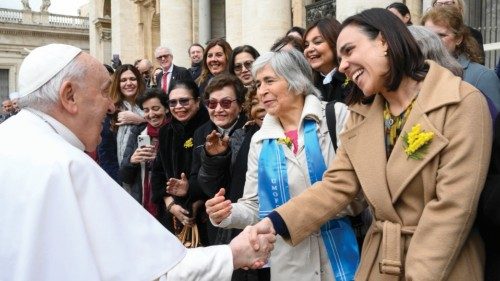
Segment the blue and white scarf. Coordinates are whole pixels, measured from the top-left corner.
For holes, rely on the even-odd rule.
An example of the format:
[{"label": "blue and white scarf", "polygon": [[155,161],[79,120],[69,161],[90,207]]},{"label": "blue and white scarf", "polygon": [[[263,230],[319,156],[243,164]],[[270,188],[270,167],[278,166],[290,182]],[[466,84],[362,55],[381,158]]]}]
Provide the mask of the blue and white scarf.
[{"label": "blue and white scarf", "polygon": [[[279,144],[276,139],[267,139],[263,141],[262,149],[259,157],[258,176],[259,216],[261,219],[268,215],[272,210],[286,203],[290,198],[286,161],[282,144]],[[348,218],[330,220],[321,227],[321,233],[334,275],[336,281],[341,281],[354,280],[354,276],[359,262],[359,252],[356,237]],[[304,143],[310,180],[312,184],[321,179],[326,169],[325,161],[322,154],[316,130],[316,122],[312,120],[304,120]]]}]

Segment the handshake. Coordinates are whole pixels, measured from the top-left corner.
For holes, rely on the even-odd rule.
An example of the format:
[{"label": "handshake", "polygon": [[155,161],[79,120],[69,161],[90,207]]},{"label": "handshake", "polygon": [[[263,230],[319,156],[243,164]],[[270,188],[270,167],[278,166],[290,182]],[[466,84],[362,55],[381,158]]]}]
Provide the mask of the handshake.
[{"label": "handshake", "polygon": [[255,269],[262,268],[267,262],[270,256],[271,252],[274,248],[274,244],[276,240],[276,234],[271,221],[267,217],[260,222],[253,226],[248,226],[236,237],[229,243],[233,256],[233,263],[234,269],[242,268],[249,269]]}]

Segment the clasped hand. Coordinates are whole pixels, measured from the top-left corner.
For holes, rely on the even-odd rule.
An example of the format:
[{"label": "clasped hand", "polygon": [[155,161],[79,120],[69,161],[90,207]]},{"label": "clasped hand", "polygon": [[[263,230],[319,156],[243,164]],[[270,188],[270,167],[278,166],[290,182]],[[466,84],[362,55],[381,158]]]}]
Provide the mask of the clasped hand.
[{"label": "clasped hand", "polygon": [[232,251],[233,257],[233,265],[235,269],[242,268],[249,269],[247,268],[256,269],[263,267],[268,261],[271,252],[274,248],[274,244],[276,240],[275,232],[273,227],[266,224],[257,224],[253,226],[248,226],[236,237],[231,241],[229,245]]},{"label": "clasped hand", "polygon": [[169,194],[177,196],[182,197],[186,195],[189,188],[189,183],[185,173],[181,173],[181,177],[180,179],[174,178],[170,178],[167,180],[166,187],[166,192]]}]

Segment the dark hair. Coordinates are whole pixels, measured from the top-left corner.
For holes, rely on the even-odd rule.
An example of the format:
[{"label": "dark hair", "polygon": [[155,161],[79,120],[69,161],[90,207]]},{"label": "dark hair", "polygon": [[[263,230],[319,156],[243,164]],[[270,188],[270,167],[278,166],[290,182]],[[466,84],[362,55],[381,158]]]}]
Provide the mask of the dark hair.
[{"label": "dark hair", "polygon": [[304,49],[302,40],[299,40],[298,38],[291,36],[283,36],[285,37],[278,38],[275,42],[270,49],[270,51],[276,52],[281,50],[284,47],[289,44],[297,50],[303,53]]},{"label": "dark hair", "polygon": [[145,89],[144,81],[138,69],[130,64],[125,64],[118,66],[113,76],[112,82],[110,90],[110,96],[112,100],[115,104],[115,106],[120,106],[124,99],[124,97],[120,89],[120,83],[121,75],[128,70],[132,71],[137,80],[137,93],[135,99],[143,93],[144,93]]},{"label": "dark hair", "polygon": [[464,24],[462,15],[459,9],[453,6],[439,6],[431,9],[422,17],[421,22],[423,26],[429,20],[433,22],[434,24],[450,28],[456,37],[462,37],[462,42],[456,47],[454,56],[456,57],[462,54],[466,55],[472,62],[481,63],[482,59],[482,56],[480,52],[480,48],[476,40],[472,36],[468,27]]},{"label": "dark hair", "polygon": [[229,59],[232,53],[232,49],[229,43],[222,38],[218,38],[212,40],[208,43],[206,48],[204,51],[203,57],[202,70],[200,75],[196,80],[195,82],[199,85],[203,85],[205,83],[210,72],[207,65],[207,56],[210,49],[216,46],[220,46],[223,50],[226,58],[226,61],[229,62]]},{"label": "dark hair", "polygon": [[190,51],[192,47],[197,46],[201,48],[203,53],[205,49],[204,48],[201,44],[197,43],[193,43],[193,45],[192,43],[188,49],[188,54],[190,54]]},{"label": "dark hair", "polygon": [[301,27],[295,26],[294,26],[286,32],[285,36],[288,36],[290,33],[295,32],[299,33],[302,38],[304,37],[305,29]]},{"label": "dark hair", "polygon": [[111,66],[107,64],[103,64],[106,69],[111,76],[115,71]]},{"label": "dark hair", "polygon": [[241,81],[235,76],[231,74],[225,73],[221,73],[223,74],[218,75],[211,79],[205,90],[204,95],[204,100],[209,99],[211,93],[215,91],[220,90],[226,86],[230,86],[234,89],[236,97],[237,102],[240,106],[244,103],[245,99],[246,89]]},{"label": "dark hair", "polygon": [[[417,81],[423,81],[428,70],[428,66],[425,63],[425,59],[416,41],[408,29],[400,19],[390,11],[380,8],[371,8],[363,11],[346,19],[342,24],[342,28],[353,25],[359,27],[362,31],[369,39],[373,40],[380,34],[388,45],[387,56],[389,67],[389,71],[385,74],[386,81],[384,86],[390,91],[394,91],[400,86],[402,79],[406,76]],[[346,102],[350,104],[362,102],[364,99],[364,94],[355,84],[352,93],[347,97]]]},{"label": "dark hair", "polygon": [[246,96],[245,101],[243,105],[243,108],[246,113],[248,120],[251,120],[251,114],[252,104],[252,100],[257,97],[257,91],[256,87],[252,86],[247,88],[247,92],[245,96]]},{"label": "dark hair", "polygon": [[164,107],[168,110],[168,98],[162,90],[158,88],[150,88],[143,94],[138,97],[136,101],[138,106],[143,110],[143,103],[144,103],[149,100],[155,98],[157,98]]},{"label": "dark hair", "polygon": [[242,45],[244,46],[239,46],[234,49],[233,49],[229,62],[229,73],[234,74],[235,58],[238,54],[243,53],[245,52],[250,54],[255,59],[257,59],[260,55],[258,51],[253,47],[249,45]]},{"label": "dark hair", "polygon": [[[308,27],[304,35],[304,52],[306,48],[306,44],[305,39],[308,33],[314,28],[318,28],[319,32],[326,42],[330,48],[334,56],[333,60],[333,66],[338,66],[337,53],[336,49],[337,47],[337,39],[341,29],[341,25],[336,19],[332,18],[321,18],[316,21]],[[313,70],[314,72],[314,82],[322,81],[322,75],[317,71]]]},{"label": "dark hair", "polygon": [[408,14],[410,15],[410,18],[407,24],[407,25],[411,25],[413,24],[411,20],[411,14],[409,9],[404,3],[398,2],[394,2],[392,3],[385,8],[388,10],[392,8],[396,9],[400,15],[404,17],[405,16]]},{"label": "dark hair", "polygon": [[190,92],[191,92],[192,97],[197,100],[199,97],[199,89],[195,82],[191,80],[178,80],[174,82],[170,88],[169,94],[169,96],[172,91],[172,90],[180,88],[188,90]]}]

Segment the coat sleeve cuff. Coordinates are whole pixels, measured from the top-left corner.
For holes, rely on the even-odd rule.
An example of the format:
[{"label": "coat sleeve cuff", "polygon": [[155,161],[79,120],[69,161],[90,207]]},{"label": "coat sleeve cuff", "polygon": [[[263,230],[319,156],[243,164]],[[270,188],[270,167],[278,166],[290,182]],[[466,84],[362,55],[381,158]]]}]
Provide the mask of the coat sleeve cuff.
[{"label": "coat sleeve cuff", "polygon": [[274,211],[272,211],[267,217],[270,219],[277,234],[281,235],[282,237],[286,239],[290,238],[290,235],[287,227],[286,224],[281,216],[278,212]]}]

